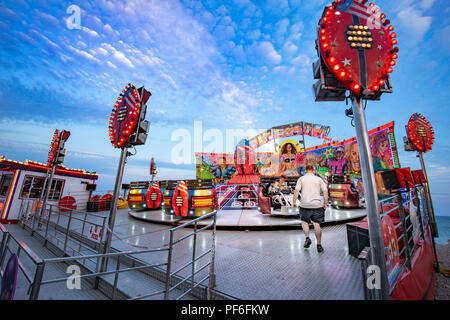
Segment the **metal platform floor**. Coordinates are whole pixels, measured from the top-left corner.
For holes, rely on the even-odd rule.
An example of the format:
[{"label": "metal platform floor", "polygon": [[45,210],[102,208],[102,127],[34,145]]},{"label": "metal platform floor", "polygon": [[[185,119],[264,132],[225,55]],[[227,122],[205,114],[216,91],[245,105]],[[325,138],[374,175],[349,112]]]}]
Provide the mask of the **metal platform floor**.
[{"label": "metal platform floor", "polygon": [[[323,228],[323,244],[325,252],[317,253],[313,228],[310,235],[313,243],[309,249],[303,249],[304,238],[298,219],[293,219],[292,224],[296,221],[298,228],[262,230],[218,230],[216,234],[216,253],[215,264],[216,284],[215,291],[235,299],[259,300],[264,299],[273,300],[356,299],[364,299],[363,284],[359,261],[348,254],[348,249],[345,223],[329,225]],[[142,247],[154,248],[168,244],[170,224],[153,223],[136,219],[130,216],[127,209],[117,211],[114,233],[117,237],[113,237],[112,248],[119,250],[138,250]],[[184,241],[174,248],[174,269],[190,254],[192,242]],[[103,295],[96,297],[96,292],[87,292],[86,296],[62,297],[43,294],[42,299],[104,299]],[[210,248],[211,238],[209,233],[199,233],[197,246],[199,253]],[[139,259],[154,263],[154,255],[140,254]],[[287,222],[292,218],[274,217],[267,217]],[[132,287],[134,279],[127,277],[127,287]],[[182,235],[193,231],[181,229],[177,231]],[[98,212],[97,215],[109,216],[109,212]],[[32,246],[32,249],[39,253],[42,248]],[[243,215],[256,210],[244,210]],[[72,229],[80,229],[75,222]],[[137,288],[142,285],[136,282]],[[23,240],[29,242],[24,235]],[[13,227],[21,229],[18,225]]]},{"label": "metal platform floor", "polygon": [[[300,220],[298,215],[294,216],[287,216],[264,214],[255,209],[228,209],[218,211],[216,223],[217,229],[236,230],[250,230],[254,229],[261,230],[285,229],[300,228]],[[161,210],[134,211],[130,210],[129,215],[137,219],[154,223],[173,225],[177,225],[190,220],[188,219],[175,216],[170,216],[166,214]],[[364,208],[341,209],[336,209],[332,207],[328,207],[325,212],[325,225],[340,223],[360,219],[366,216],[366,212]],[[202,220],[198,225],[205,225],[211,222],[210,220]]]},{"label": "metal platform floor", "polygon": [[[256,300],[261,299],[277,300],[352,299],[364,299],[362,275],[359,261],[348,253],[347,237],[345,224],[337,224],[323,227],[323,237],[322,242],[325,252],[317,253],[315,239],[312,229],[310,235],[313,243],[309,249],[303,248],[305,238],[301,229],[282,230],[248,231],[218,230],[216,236],[216,261],[215,265],[216,281],[216,290],[227,295],[240,299]],[[120,210],[117,215],[116,220],[115,232],[122,240],[115,239],[112,244],[114,248],[121,250],[130,250],[132,245],[154,247],[167,243],[169,226],[141,221],[133,218],[127,214],[127,210]],[[199,241],[201,247],[208,248],[206,237],[200,234]],[[184,249],[181,247],[176,249],[181,256]]]}]

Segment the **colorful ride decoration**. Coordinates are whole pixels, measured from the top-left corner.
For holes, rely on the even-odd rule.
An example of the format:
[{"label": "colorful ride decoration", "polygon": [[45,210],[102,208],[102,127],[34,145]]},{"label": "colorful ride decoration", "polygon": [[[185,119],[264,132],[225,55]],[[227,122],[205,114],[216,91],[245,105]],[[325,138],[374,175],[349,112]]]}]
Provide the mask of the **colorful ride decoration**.
[{"label": "colorful ride decoration", "polygon": [[236,167],[238,174],[242,175],[244,174],[248,175],[253,174],[255,165],[255,153],[253,147],[251,147],[248,140],[242,139],[238,144],[235,149],[234,158]]},{"label": "colorful ride decoration", "polygon": [[[281,162],[281,153],[255,152],[255,159],[256,173],[261,176],[278,176],[283,173],[288,176],[293,173],[298,176],[303,173],[306,165],[311,163],[316,169],[318,174],[323,178],[330,173],[332,161],[326,160],[334,158],[340,146],[344,149],[343,157],[348,160],[348,164],[345,169],[344,176],[348,176],[350,180],[361,179],[361,170],[360,159],[356,137],[341,141],[336,141],[308,148],[304,151],[298,151],[298,144],[294,144],[291,153],[295,155],[295,170],[286,166],[283,166]],[[369,139],[374,165],[374,171],[393,169],[400,167],[397,146],[394,133],[394,122],[390,122],[369,131]],[[207,180],[212,179],[221,178],[226,181],[233,177],[238,172],[238,168],[234,164],[234,154],[204,153],[195,153],[196,159],[196,175],[197,179]],[[291,142],[287,140],[279,144],[281,146]],[[222,174],[231,172],[235,174]]]},{"label": "colorful ride decoration", "polygon": [[139,120],[139,115],[141,103],[137,90],[132,84],[128,84],[122,92],[116,101],[109,120],[109,135],[111,143],[115,148],[123,148]]},{"label": "colorful ride decoration", "polygon": [[391,287],[401,270],[401,269],[398,241],[393,220],[389,215],[385,215],[381,220],[382,229],[387,267],[388,279]]},{"label": "colorful ride decoration", "polygon": [[434,142],[435,136],[434,130],[430,123],[424,116],[419,113],[414,113],[409,120],[407,126],[407,134],[409,139],[417,150],[421,152],[427,152],[431,150]]},{"label": "colorful ride decoration", "polygon": [[338,0],[333,2],[331,6],[325,8],[324,14],[319,23],[318,36],[320,54],[326,66],[341,84],[355,95],[364,97],[375,94],[385,85],[385,81],[389,79],[389,75],[392,71],[398,57],[397,36],[385,13],[380,13],[380,9],[372,3],[366,6],[367,0]]},{"label": "colorful ride decoration", "polygon": [[146,200],[147,208],[150,209],[157,209],[161,207],[162,197],[161,189],[160,188],[158,182],[151,182],[147,190],[146,195]]},{"label": "colorful ride decoration", "polygon": [[61,212],[68,212],[72,210],[76,210],[77,208],[76,200],[74,197],[70,196],[66,196],[60,199],[58,204]]},{"label": "colorful ride decoration", "polygon": [[57,152],[59,141],[59,133],[58,129],[56,129],[53,136],[48,155],[48,160],[47,164],[48,166],[52,166],[55,157]]},{"label": "colorful ride decoration", "polygon": [[130,192],[129,192],[127,200],[129,208],[134,210],[145,209],[147,208],[146,199],[147,187],[142,187],[144,188],[131,188]]},{"label": "colorful ride decoration", "polygon": [[350,181],[337,184],[329,184],[329,194],[331,205],[337,208],[343,207],[345,208],[360,207],[360,195]]},{"label": "colorful ride decoration", "polygon": [[200,180],[186,180],[184,181],[161,181],[160,183],[165,185],[165,189],[163,193],[163,207],[166,214],[176,216],[189,218],[202,216],[216,210],[217,206],[217,196],[214,183],[212,180],[208,180],[204,181]]},{"label": "colorful ride decoration", "polygon": [[184,181],[180,181],[176,187],[172,195],[171,203],[173,212],[176,216],[181,216],[185,217],[188,216],[189,206],[189,196],[188,189],[185,182]]}]

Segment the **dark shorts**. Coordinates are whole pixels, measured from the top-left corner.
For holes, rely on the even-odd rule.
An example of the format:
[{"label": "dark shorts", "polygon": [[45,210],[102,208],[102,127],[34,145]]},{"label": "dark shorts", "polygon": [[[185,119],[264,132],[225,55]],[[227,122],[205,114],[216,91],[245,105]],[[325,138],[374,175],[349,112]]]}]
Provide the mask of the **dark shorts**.
[{"label": "dark shorts", "polygon": [[308,223],[315,222],[320,224],[324,223],[325,209],[323,208],[324,207],[308,209],[310,208],[301,208],[300,206],[300,212],[301,220],[306,222]]}]

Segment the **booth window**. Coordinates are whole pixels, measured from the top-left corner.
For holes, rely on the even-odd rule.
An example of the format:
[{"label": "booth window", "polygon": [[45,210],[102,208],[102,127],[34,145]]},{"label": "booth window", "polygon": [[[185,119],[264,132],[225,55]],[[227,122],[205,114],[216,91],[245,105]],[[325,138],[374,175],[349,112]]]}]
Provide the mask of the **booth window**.
[{"label": "booth window", "polygon": [[[44,183],[45,179],[46,178],[40,177],[26,176],[23,185],[21,194],[21,198],[26,198],[35,199],[40,198]],[[53,180],[52,183],[48,198],[50,200],[59,200],[61,196],[62,188],[63,190],[64,180]]]},{"label": "booth window", "polygon": [[13,175],[9,174],[5,175],[4,174],[0,180],[0,196],[6,197],[10,186],[12,181]]}]

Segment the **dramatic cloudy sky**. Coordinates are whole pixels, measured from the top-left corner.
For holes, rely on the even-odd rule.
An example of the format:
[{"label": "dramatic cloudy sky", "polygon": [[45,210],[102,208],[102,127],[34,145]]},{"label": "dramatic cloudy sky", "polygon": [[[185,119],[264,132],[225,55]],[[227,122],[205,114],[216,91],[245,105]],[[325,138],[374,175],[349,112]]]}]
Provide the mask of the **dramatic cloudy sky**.
[{"label": "dramatic cloudy sky", "polygon": [[[259,130],[286,123],[303,120],[331,126],[331,137],[336,141],[355,136],[355,132],[344,112],[346,103],[314,103],[311,86],[313,82],[311,64],[317,57],[314,49],[315,29],[324,6],[329,1],[281,0],[179,1],[175,0],[69,1],[14,0],[0,2],[0,155],[20,161],[27,159],[45,162],[50,141],[55,128],[70,130],[72,134],[67,144],[66,166],[99,172],[99,189],[112,189],[120,151],[110,146],[107,131],[109,114],[117,96],[128,81],[138,86],[143,85],[152,92],[147,118],[152,122],[146,146],[137,147],[137,154],[128,160],[124,181],[148,178],[149,159],[154,156],[159,166],[160,178],[194,178],[194,164],[174,164],[172,154],[182,140],[188,153],[202,150],[201,144],[194,139],[194,121],[201,121],[202,133],[223,135],[223,149],[203,140],[203,151],[227,151],[226,129],[250,129]],[[395,93],[383,96],[381,102],[369,102],[366,110],[369,129],[394,120],[402,165],[418,169],[419,163],[414,154],[402,152],[402,138],[405,134],[404,126],[413,112],[422,112],[434,125],[437,137],[433,150],[426,155],[433,194],[442,200],[450,196],[450,141],[449,100],[450,8],[447,0],[385,0],[377,2],[396,28],[400,51],[392,78]],[[80,8],[80,28],[71,29],[67,22],[72,4]],[[321,140],[307,139],[308,146],[319,144]]]}]

